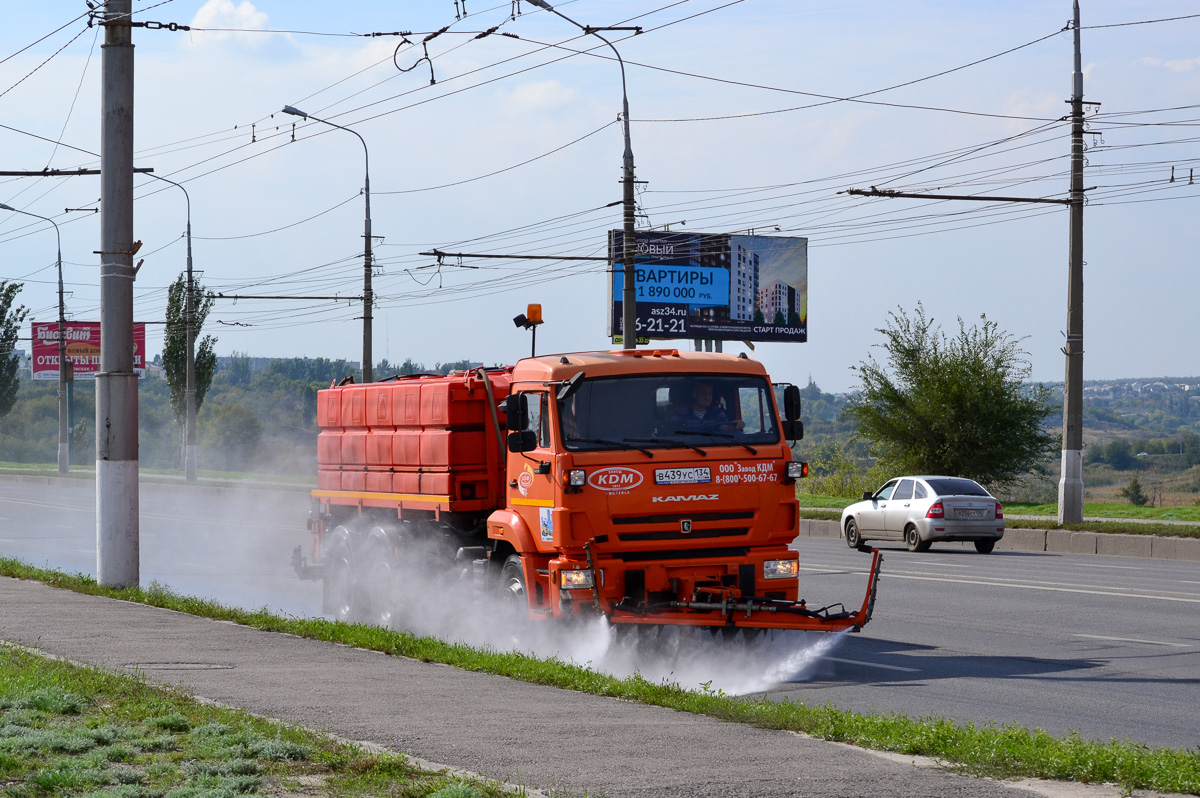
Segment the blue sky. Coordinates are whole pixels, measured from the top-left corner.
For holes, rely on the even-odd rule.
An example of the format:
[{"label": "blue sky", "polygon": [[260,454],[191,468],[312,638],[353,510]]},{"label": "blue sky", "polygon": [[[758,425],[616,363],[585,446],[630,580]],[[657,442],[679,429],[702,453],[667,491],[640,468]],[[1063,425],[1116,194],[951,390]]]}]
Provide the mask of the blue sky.
[{"label": "blue sky", "polygon": [[[566,351],[607,347],[605,266],[589,261],[434,261],[425,250],[594,256],[605,252],[605,229],[620,227],[621,167],[620,74],[605,50],[573,56],[596,45],[564,21],[525,4],[514,21],[511,1],[463,1],[319,3],[172,0],[135,15],[138,20],[189,25],[206,31],[136,30],[136,162],[185,185],[191,197],[195,266],[207,288],[229,294],[358,294],[361,290],[363,147],[346,132],[300,123],[277,112],[286,103],[355,129],[369,146],[376,257],[376,359],[512,361],[527,352],[528,334],[510,322],[531,301],[544,305],[539,351]],[[853,198],[836,192],[854,187],[1061,197],[1068,186],[1067,104],[1071,66],[1070,2],[811,3],[794,0],[576,0],[555,6],[583,24],[644,26],[643,35],[613,34],[626,64],[640,205],[647,224],[714,233],[772,229],[809,238],[809,343],[759,345],[755,351],[777,378],[848,390],[890,310],[922,304],[947,329],[985,314],[1024,342],[1037,380],[1062,380],[1066,310],[1067,218],[1066,208]],[[1115,27],[1094,27],[1196,14],[1191,2],[1082,2],[1085,97],[1102,103],[1089,120],[1087,186],[1096,186],[1085,214],[1085,374],[1088,379],[1200,375],[1195,315],[1198,185],[1188,181],[1200,153],[1200,18]],[[3,170],[96,166],[99,143],[100,41],[82,18],[83,2],[23,3],[0,32],[0,122],[0,166]],[[360,357],[360,304],[221,300],[208,320],[220,355]],[[97,206],[97,177],[45,179],[0,178],[0,202],[56,219],[62,229],[69,316],[98,319],[99,216],[63,210]],[[162,321],[166,286],[184,267],[182,192],[139,177],[134,229],[146,260],[135,287],[137,319]],[[23,300],[41,321],[55,317],[54,234],[46,224],[0,212],[0,278],[24,280]],[[423,33],[451,28],[427,44],[436,84],[421,57]],[[414,31],[397,53],[398,38],[331,34]],[[149,349],[160,346],[161,327],[150,326]],[[495,26],[514,37],[472,35]],[[865,102],[820,102],[870,93]]]}]

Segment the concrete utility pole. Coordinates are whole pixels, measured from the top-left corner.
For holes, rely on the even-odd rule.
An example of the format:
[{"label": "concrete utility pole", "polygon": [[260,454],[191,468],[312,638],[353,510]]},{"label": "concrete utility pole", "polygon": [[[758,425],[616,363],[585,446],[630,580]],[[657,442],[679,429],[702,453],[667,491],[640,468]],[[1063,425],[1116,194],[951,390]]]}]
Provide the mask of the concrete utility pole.
[{"label": "concrete utility pole", "polygon": [[622,84],[624,146],[623,161],[623,245],[622,340],[624,349],[635,349],[637,336],[636,321],[635,261],[636,254],[634,157],[631,145],[629,105],[627,95],[625,69],[623,60],[613,44],[596,32],[603,30],[630,30],[640,34],[641,27],[594,27],[582,25],[553,8],[546,0],[527,0],[533,5],[555,14],[579,28],[586,34],[596,36],[612,50],[620,65]]},{"label": "concrete utility pole", "polygon": [[104,7],[105,42],[102,48],[101,242],[100,250],[101,328],[100,370],[96,375],[96,413],[97,581],[101,586],[130,587],[139,585],[139,501],[137,377],[134,371],[133,334],[133,258],[136,248],[133,238],[134,51],[130,23],[132,0],[110,0]]},{"label": "concrete utility pole", "polygon": [[363,354],[362,373],[363,383],[373,382],[372,337],[373,308],[372,273],[372,233],[370,209],[369,172],[369,154],[364,138],[354,130],[323,119],[319,119],[291,106],[285,106],[282,112],[322,123],[349,132],[358,137],[364,148],[365,168],[364,188],[365,206],[364,239],[364,282],[363,301],[364,305],[363,328]]},{"label": "concrete utility pole", "polygon": [[65,319],[64,288],[62,272],[61,237],[59,226],[52,219],[25,211],[0,203],[0,209],[22,214],[50,222],[55,228],[58,243],[57,250],[58,302],[58,341],[59,361],[58,384],[58,425],[59,429],[58,452],[58,473],[69,473],[70,455],[68,428],[67,364],[65,338],[66,330]]},{"label": "concrete utility pole", "polygon": [[915,193],[873,188],[869,190],[849,189],[839,193],[876,197],[1057,204],[1070,205],[1067,341],[1062,350],[1066,357],[1062,438],[1062,465],[1058,496],[1058,520],[1060,524],[1081,523],[1083,518],[1082,451],[1083,335],[1083,212],[1086,190],[1083,184],[1084,121],[1080,37],[1080,17],[1078,0],[1073,0],[1074,64],[1071,106],[1071,175],[1068,199],[1007,197],[987,195],[959,195]]},{"label": "concrete utility pole", "polygon": [[1066,357],[1065,371],[1061,474],[1058,497],[1058,520],[1060,524],[1081,523],[1083,519],[1082,442],[1083,344],[1083,213],[1084,197],[1083,174],[1084,127],[1083,106],[1083,76],[1081,66],[1080,13],[1078,0],[1073,1],[1074,64],[1071,115],[1072,120],[1071,141],[1070,235],[1069,254],[1068,309],[1066,341],[1063,351]]}]

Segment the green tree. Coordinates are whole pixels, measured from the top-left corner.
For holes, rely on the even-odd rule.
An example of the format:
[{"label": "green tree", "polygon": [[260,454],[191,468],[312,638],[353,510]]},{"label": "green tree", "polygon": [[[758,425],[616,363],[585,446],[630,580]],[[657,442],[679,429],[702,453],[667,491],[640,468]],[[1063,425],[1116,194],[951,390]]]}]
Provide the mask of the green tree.
[{"label": "green tree", "polygon": [[1136,506],[1145,506],[1149,501],[1151,497],[1144,493],[1140,482],[1135,475],[1128,485],[1119,491],[1130,503]]},{"label": "green tree", "polygon": [[902,309],[889,313],[890,321],[877,331],[886,339],[879,345],[887,354],[887,368],[871,357],[855,368],[861,382],[861,397],[844,411],[858,422],[858,435],[870,442],[881,462],[896,472],[947,474],[972,478],[1001,491],[1026,472],[1045,473],[1045,459],[1058,441],[1042,424],[1054,409],[1049,390],[1044,385],[1025,386],[1031,368],[1018,341],[981,315],[982,325],[967,327],[960,316],[958,336],[949,339],[919,305],[911,318]]},{"label": "green tree", "polygon": [[[186,372],[187,350],[186,287],[185,277],[183,273],[169,286],[162,362],[170,392],[171,406],[175,420],[182,432],[186,414]],[[211,335],[200,338],[200,333],[214,301],[206,296],[203,286],[197,281],[193,281],[192,298],[194,316],[195,354],[194,370],[195,376],[195,405],[198,413],[213,379],[216,369],[215,340]]]},{"label": "green tree", "polygon": [[15,352],[21,325],[28,315],[28,309],[23,305],[14,305],[16,295],[24,288],[22,283],[0,280],[0,416],[7,415],[16,402],[19,385],[18,369],[19,359]]}]

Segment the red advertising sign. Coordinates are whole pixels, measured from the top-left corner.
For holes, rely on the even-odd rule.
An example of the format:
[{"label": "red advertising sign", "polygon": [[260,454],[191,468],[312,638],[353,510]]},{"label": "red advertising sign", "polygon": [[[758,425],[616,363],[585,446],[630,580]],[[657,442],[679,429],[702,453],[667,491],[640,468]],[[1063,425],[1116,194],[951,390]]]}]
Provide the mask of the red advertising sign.
[{"label": "red advertising sign", "polygon": [[[67,322],[65,338],[67,360],[72,363],[75,379],[93,379],[100,368],[100,322]],[[57,322],[33,322],[32,327],[32,371],[34,380],[57,380],[59,375],[59,326]],[[134,370],[140,379],[145,377],[145,323],[133,323]]]}]

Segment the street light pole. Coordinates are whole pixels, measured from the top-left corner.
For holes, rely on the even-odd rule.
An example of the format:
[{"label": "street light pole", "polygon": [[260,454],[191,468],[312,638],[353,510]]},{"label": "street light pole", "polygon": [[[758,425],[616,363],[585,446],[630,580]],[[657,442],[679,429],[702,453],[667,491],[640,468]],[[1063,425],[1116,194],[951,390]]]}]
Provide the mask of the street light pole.
[{"label": "street light pole", "polygon": [[358,137],[364,148],[365,170],[364,186],[365,208],[364,235],[364,282],[363,301],[364,305],[363,326],[363,351],[362,378],[364,383],[373,382],[372,327],[373,311],[372,270],[372,234],[370,208],[369,169],[369,155],[365,141],[361,135],[352,129],[326,120],[317,118],[291,106],[284,106],[283,112],[292,115],[326,124],[351,133]]},{"label": "street light pole", "polygon": [[629,106],[627,95],[625,69],[623,60],[613,44],[598,34],[597,30],[621,30],[630,29],[640,32],[641,28],[598,28],[582,25],[553,8],[546,0],[526,0],[533,5],[555,14],[580,29],[586,34],[595,36],[607,45],[615,54],[620,66],[622,87],[624,146],[623,161],[623,244],[622,251],[623,273],[622,312],[622,340],[624,349],[635,349],[637,336],[636,323],[635,258],[636,252],[634,174],[634,157],[631,145]]},{"label": "street light pole", "polygon": [[195,482],[197,478],[196,413],[195,350],[195,316],[190,213],[190,197],[184,187],[179,183],[151,173],[146,173],[151,177],[166,182],[179,188],[185,195],[187,220],[186,233],[186,281],[185,312],[186,334],[185,401],[184,468],[186,482]]},{"label": "street light pole", "polygon": [[57,461],[58,473],[69,473],[70,451],[68,436],[68,420],[66,366],[66,349],[65,338],[66,332],[63,276],[62,272],[61,241],[59,226],[50,218],[14,208],[0,203],[0,209],[18,213],[47,221],[54,225],[58,242],[57,257],[58,301],[58,339],[59,361],[58,390],[58,423],[59,431]]}]

